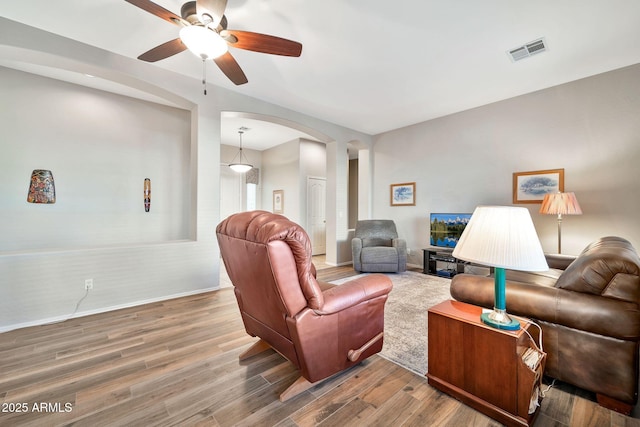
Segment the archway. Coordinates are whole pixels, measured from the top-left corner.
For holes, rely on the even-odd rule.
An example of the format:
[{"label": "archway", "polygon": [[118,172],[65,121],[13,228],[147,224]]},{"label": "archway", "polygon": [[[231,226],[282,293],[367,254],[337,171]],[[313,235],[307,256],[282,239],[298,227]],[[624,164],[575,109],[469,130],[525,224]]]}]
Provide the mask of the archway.
[{"label": "archway", "polygon": [[[325,217],[331,213],[326,210],[324,200],[325,194],[319,194],[315,185],[309,191],[309,178],[317,182],[326,180],[327,170],[326,144],[332,139],[321,132],[292,121],[262,114],[241,112],[222,112],[221,117],[221,179],[221,209],[221,219],[229,213],[229,200],[235,201],[237,211],[256,209],[273,210],[273,193],[283,194],[284,203],[278,211],[305,228],[310,236],[315,248],[323,248],[327,246],[326,235],[322,229],[318,234],[318,221],[321,225]],[[237,158],[240,142],[242,136],[243,154],[253,168],[248,174],[226,173],[226,167],[232,159]],[[322,218],[318,220],[317,210],[321,206]],[[240,201],[236,200],[238,193],[238,186],[241,190]],[[311,209],[315,214],[309,215]],[[235,178],[236,182],[228,183]]]}]

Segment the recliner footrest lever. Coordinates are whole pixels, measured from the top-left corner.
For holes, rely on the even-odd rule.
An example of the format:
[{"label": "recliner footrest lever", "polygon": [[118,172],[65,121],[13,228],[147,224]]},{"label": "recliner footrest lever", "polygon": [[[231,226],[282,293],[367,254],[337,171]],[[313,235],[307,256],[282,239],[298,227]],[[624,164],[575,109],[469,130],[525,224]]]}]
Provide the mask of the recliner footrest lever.
[{"label": "recliner footrest lever", "polygon": [[379,334],[374,337],[366,343],[360,348],[356,350],[349,350],[348,354],[347,355],[349,360],[353,362],[354,362],[359,359],[363,352],[367,350],[370,347],[376,342],[382,338],[383,338],[383,332],[380,332]]}]

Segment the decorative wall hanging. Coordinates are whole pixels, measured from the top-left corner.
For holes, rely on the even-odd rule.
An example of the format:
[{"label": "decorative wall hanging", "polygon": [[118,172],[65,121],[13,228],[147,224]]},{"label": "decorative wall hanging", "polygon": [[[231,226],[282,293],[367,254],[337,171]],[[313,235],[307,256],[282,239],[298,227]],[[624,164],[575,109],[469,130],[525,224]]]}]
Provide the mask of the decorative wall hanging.
[{"label": "decorative wall hanging", "polygon": [[279,214],[283,214],[284,212],[284,190],[274,190],[273,193],[273,213]]},{"label": "decorative wall hanging", "polygon": [[560,192],[564,192],[564,169],[556,169],[552,170],[546,170],[526,172],[521,172],[513,173],[513,204],[541,203],[546,194],[551,194]]},{"label": "decorative wall hanging", "polygon": [[410,183],[390,184],[390,206],[415,206],[415,190],[416,186],[415,182]]},{"label": "decorative wall hanging", "polygon": [[150,179],[145,177],[144,182],[144,204],[145,212],[149,212],[150,210],[151,196],[151,188]]},{"label": "decorative wall hanging", "polygon": [[56,202],[55,185],[53,176],[51,171],[47,170],[41,170],[37,169],[32,171],[27,200],[30,203],[52,204]]}]

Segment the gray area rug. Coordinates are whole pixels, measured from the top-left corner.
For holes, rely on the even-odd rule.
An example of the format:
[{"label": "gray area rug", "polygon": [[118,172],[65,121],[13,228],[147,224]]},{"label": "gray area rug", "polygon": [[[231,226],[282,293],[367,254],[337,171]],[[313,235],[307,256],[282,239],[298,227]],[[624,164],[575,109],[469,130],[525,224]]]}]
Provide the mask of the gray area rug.
[{"label": "gray area rug", "polygon": [[[380,355],[404,367],[421,375],[425,375],[428,367],[428,357],[427,350],[428,336],[427,313],[429,307],[451,298],[450,293],[450,279],[409,271],[401,273],[391,273],[385,274],[393,281],[393,288],[389,295],[385,309],[384,345]],[[354,277],[332,282],[338,284],[354,279]]]}]

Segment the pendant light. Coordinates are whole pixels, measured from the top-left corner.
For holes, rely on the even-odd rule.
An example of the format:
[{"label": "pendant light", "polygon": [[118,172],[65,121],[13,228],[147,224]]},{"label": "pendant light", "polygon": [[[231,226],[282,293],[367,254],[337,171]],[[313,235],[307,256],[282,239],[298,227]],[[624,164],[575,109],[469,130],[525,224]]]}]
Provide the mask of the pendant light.
[{"label": "pendant light", "polygon": [[[247,162],[248,161],[244,155],[242,149],[242,135],[247,128],[241,127],[238,131],[240,139],[239,151],[233,159],[229,166],[233,171],[240,173],[244,173],[248,171],[254,167]],[[238,162],[235,160],[238,159]]]}]

